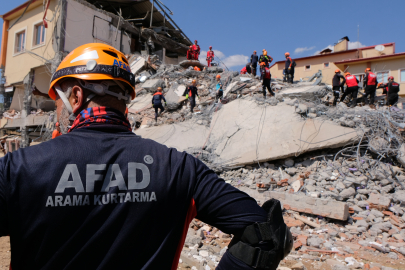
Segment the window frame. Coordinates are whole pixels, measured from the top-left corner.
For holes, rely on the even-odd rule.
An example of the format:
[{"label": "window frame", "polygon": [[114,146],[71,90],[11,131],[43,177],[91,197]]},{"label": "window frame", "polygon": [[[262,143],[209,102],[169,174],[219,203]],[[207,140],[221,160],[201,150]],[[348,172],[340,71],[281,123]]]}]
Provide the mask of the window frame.
[{"label": "window frame", "polygon": [[405,82],[405,77],[404,75],[404,79],[402,82],[401,77],[401,71],[404,71],[405,73],[405,68],[400,68],[399,71],[399,77],[398,75],[399,81],[398,79],[399,83]]},{"label": "window frame", "polygon": [[[329,69],[330,67],[330,62],[323,63],[324,67],[322,68],[326,69]],[[329,64],[328,65],[326,68],[325,64]]]},{"label": "window frame", "polygon": [[[310,71],[311,69],[311,65],[307,65],[304,66],[304,71]],[[309,66],[308,70],[307,68]]]},{"label": "window frame", "polygon": [[[25,53],[25,52],[27,49],[27,27],[22,28],[14,32],[13,50],[13,56],[16,56]],[[24,44],[24,50],[23,50],[19,52],[16,51],[17,39],[18,34],[22,33],[23,32],[25,33]]]},{"label": "window frame", "polygon": [[32,28],[33,30],[32,40],[31,45],[32,43],[32,49],[39,48],[37,47],[45,46],[46,42],[46,28],[44,28],[44,33],[43,38],[44,42],[43,43],[35,44],[36,40],[36,33],[37,35],[36,27],[41,24],[44,25],[42,20],[41,20],[34,23]]},{"label": "window frame", "polygon": [[377,77],[377,81],[380,83],[388,83],[388,79],[387,82],[381,81],[378,80],[378,73],[388,73],[387,79],[390,75],[391,77],[391,71],[389,70],[380,70],[382,71],[375,72],[375,73]]}]

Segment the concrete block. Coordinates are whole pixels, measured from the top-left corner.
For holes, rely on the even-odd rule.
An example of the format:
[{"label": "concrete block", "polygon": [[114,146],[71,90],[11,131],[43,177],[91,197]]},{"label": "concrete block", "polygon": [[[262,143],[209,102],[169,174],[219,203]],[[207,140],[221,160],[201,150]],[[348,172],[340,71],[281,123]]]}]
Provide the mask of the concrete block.
[{"label": "concrete block", "polygon": [[163,87],[164,85],[164,81],[160,79],[153,79],[145,82],[142,86],[143,89],[150,92],[155,91],[157,87]]},{"label": "concrete block", "polygon": [[392,199],[387,196],[383,196],[385,195],[371,193],[368,200],[367,201],[372,204],[381,206],[387,208],[390,206],[391,200]]},{"label": "concrete block", "polygon": [[305,213],[327,217],[340,220],[347,220],[349,213],[349,207],[346,203],[323,199],[319,199],[302,195],[287,194],[278,192],[268,191],[265,197],[273,198],[281,201],[283,205],[284,209],[290,209],[298,212]]},{"label": "concrete block", "polygon": [[130,65],[131,72],[134,74],[136,74],[141,71],[144,67],[146,63],[146,60],[142,57],[140,57],[133,62]]}]

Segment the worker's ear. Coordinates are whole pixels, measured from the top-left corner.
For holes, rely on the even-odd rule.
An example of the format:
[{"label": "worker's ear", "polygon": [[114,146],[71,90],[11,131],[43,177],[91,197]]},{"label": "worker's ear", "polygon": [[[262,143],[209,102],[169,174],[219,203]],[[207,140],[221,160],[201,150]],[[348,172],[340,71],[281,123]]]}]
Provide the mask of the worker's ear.
[{"label": "worker's ear", "polygon": [[77,114],[82,107],[84,103],[85,98],[85,94],[83,89],[80,86],[76,85],[72,88],[72,92],[69,98],[69,101],[72,107],[74,115],[75,114]]}]

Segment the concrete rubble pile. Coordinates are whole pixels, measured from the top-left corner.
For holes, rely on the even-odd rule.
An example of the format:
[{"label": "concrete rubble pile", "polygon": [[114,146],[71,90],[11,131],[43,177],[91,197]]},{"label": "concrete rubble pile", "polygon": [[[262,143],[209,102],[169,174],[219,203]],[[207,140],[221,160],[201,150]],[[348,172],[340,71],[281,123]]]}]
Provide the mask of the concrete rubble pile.
[{"label": "concrete rubble pile", "polygon": [[[403,137],[405,117],[405,111],[395,108],[380,108],[374,111],[367,106],[350,108],[344,103],[339,103],[337,107],[330,107],[324,98],[330,93],[330,86],[317,83],[318,74],[308,80],[288,85],[277,79],[272,81],[272,88],[277,91],[275,97],[263,98],[260,80],[249,75],[240,75],[236,72],[221,72],[225,97],[223,101],[215,105],[215,77],[218,71],[196,71],[178,66],[161,65],[156,74],[149,77],[137,91],[138,97],[129,109],[139,114],[130,114],[130,120],[138,123],[135,133],[197,156],[227,182],[252,196],[260,204],[271,198],[278,198],[283,204],[285,221],[295,237],[294,251],[282,263],[280,269],[306,269],[311,266],[321,269],[399,269],[404,266],[405,246],[405,146]],[[180,267],[196,269],[215,269],[232,237],[198,220],[192,220],[180,261]],[[194,78],[198,80],[198,87],[201,99],[194,114],[190,113],[181,96],[189,83]],[[151,107],[151,92],[158,86],[163,87],[168,104],[167,111],[154,123],[154,112]]]}]

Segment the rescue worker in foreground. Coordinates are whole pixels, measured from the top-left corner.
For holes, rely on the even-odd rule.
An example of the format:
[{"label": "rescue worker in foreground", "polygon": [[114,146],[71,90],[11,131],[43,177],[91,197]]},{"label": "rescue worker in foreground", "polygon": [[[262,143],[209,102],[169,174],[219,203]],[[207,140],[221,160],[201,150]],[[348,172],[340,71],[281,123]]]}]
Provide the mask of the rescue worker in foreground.
[{"label": "rescue worker in foreground", "polygon": [[286,52],[285,55],[286,60],[285,63],[285,71],[288,83],[293,83],[295,70],[295,63],[291,58],[289,52]]},{"label": "rescue worker in foreground", "polygon": [[192,46],[194,55],[194,60],[199,60],[200,50],[200,45],[199,47],[198,42],[196,39],[195,42]]},{"label": "rescue worker in foreground", "polygon": [[273,96],[275,95],[271,88],[271,77],[270,68],[266,66],[267,65],[263,62],[261,63],[262,69],[262,76],[263,80],[262,85],[263,95],[265,99],[266,97],[266,87],[269,92],[271,96]]},{"label": "rescue worker in foreground", "polygon": [[257,68],[258,60],[258,56],[256,51],[255,50],[251,56],[250,62],[252,67],[252,73],[255,77],[257,74]]},{"label": "rescue worker in foreground", "polygon": [[194,60],[194,55],[193,46],[190,46],[188,51],[187,52],[187,60]]},{"label": "rescue worker in foreground", "polygon": [[347,86],[346,90],[345,91],[340,100],[340,102],[343,102],[347,95],[352,94],[352,98],[351,105],[352,108],[356,106],[357,104],[358,88],[359,90],[358,84],[359,82],[356,76],[352,75],[348,72],[346,72],[345,75],[345,82]]},{"label": "rescue worker in foreground", "polygon": [[[162,99],[165,103],[165,105],[167,105],[166,100],[162,93],[162,88],[160,87],[158,87],[154,94],[152,98],[152,106],[155,110],[155,120],[157,123],[157,117],[162,114],[165,110],[162,104]],[[158,110],[160,109],[160,113],[158,115]]]},{"label": "rescue worker in foreground", "polygon": [[221,81],[221,76],[219,73],[216,77],[217,84],[216,85],[216,102],[220,102],[222,100],[223,96],[223,85]]},{"label": "rescue worker in foreground", "polygon": [[377,85],[378,85],[377,77],[373,72],[372,73],[370,68],[367,68],[365,71],[366,74],[364,78],[364,87],[365,91],[364,98],[363,97],[364,101],[365,104],[369,104],[367,97],[370,96],[370,106],[374,106],[374,100],[376,92]]},{"label": "rescue worker in foreground", "polygon": [[[339,69],[335,69],[335,74],[332,80],[333,92],[334,98],[333,102],[333,106],[336,106],[337,102],[337,101],[339,98],[340,92],[344,93],[344,85],[346,81],[344,76],[342,74],[341,76],[341,71]],[[341,80],[342,78],[342,82]]]},{"label": "rescue worker in foreground", "polygon": [[214,51],[212,49],[212,45],[211,47],[210,45],[209,50],[207,53],[207,57],[206,62],[207,60],[207,66],[210,67],[211,67],[211,63],[214,59]]},{"label": "rescue worker in foreground", "polygon": [[276,269],[279,263],[289,252],[292,246],[292,237],[283,220],[280,204],[277,200],[266,201],[261,209],[253,198],[226,183],[199,160],[190,155],[137,136],[130,129],[130,124],[124,115],[126,104],[135,98],[135,77],[122,62],[127,61],[122,53],[105,44],[91,43],[76,48],[63,60],[52,77],[49,92],[57,107],[57,116],[63,135],[46,142],[10,153],[0,160],[0,236],[10,235],[12,269],[66,269],[176,269],[190,221],[195,217],[218,228],[225,233],[235,235],[218,266],[217,270],[238,269]]},{"label": "rescue worker in foreground", "polygon": [[184,91],[183,96],[186,96],[190,103],[190,112],[193,113],[194,108],[196,105],[196,96],[197,96],[199,100],[198,90],[196,86],[196,79],[192,80],[192,84],[186,88],[185,93]]},{"label": "rescue worker in foreground", "polygon": [[400,86],[396,81],[395,83],[394,78],[393,76],[389,76],[388,79],[388,83],[384,84],[382,84],[380,83],[378,88],[383,88],[383,94],[387,95],[386,100],[386,105],[389,106],[395,106],[398,101],[399,96],[398,94],[400,90]]}]

